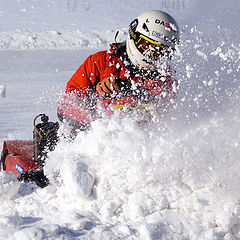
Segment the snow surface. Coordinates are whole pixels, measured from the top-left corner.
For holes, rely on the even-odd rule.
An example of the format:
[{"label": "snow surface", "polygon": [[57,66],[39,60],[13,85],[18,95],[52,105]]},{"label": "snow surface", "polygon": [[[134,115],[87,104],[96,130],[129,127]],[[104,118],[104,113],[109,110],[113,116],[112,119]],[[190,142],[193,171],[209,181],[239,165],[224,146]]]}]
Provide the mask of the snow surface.
[{"label": "snow surface", "polygon": [[[181,81],[178,100],[165,118],[151,126],[140,128],[133,119],[101,119],[94,122],[92,128],[88,133],[80,132],[73,143],[64,137],[54,151],[50,153],[45,170],[51,182],[49,186],[43,189],[36,188],[33,184],[19,183],[11,173],[0,172],[0,239],[114,239],[229,240],[240,240],[240,162],[240,140],[239,75],[240,67],[239,18],[240,4],[238,0],[221,1],[173,0],[142,0],[131,2],[123,0],[100,1],[76,0],[0,0],[0,112],[0,144],[5,139],[31,139],[33,117],[40,113],[47,113],[55,121],[57,101],[64,90],[66,82],[88,55],[102,49],[106,49],[114,39],[115,31],[120,30],[119,40],[125,39],[129,21],[144,11],[150,9],[161,9],[170,13],[178,21],[181,31],[181,43],[173,62],[177,77]],[[62,125],[60,131],[64,134],[66,130]]]}]

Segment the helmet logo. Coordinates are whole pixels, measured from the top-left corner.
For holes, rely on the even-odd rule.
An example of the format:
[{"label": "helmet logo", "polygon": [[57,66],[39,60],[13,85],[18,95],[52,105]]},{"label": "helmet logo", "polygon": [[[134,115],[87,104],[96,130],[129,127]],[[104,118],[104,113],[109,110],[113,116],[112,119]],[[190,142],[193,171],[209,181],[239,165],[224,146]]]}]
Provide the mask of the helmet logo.
[{"label": "helmet logo", "polygon": [[165,22],[158,19],[155,19],[155,23],[158,24],[162,25],[174,32],[176,33],[177,32],[176,29],[175,29],[170,25],[173,25],[175,27],[173,24],[170,24],[166,22],[165,24]]},{"label": "helmet logo", "polygon": [[143,29],[147,32],[149,32],[149,30],[146,24],[144,23],[142,27],[143,27]]},{"label": "helmet logo", "polygon": [[133,20],[130,24],[130,28],[131,27],[133,31],[135,31],[138,24],[138,19]]},{"label": "helmet logo", "polygon": [[152,31],[152,35],[163,40],[163,41],[168,42],[169,40],[169,38],[158,32],[154,31]]}]

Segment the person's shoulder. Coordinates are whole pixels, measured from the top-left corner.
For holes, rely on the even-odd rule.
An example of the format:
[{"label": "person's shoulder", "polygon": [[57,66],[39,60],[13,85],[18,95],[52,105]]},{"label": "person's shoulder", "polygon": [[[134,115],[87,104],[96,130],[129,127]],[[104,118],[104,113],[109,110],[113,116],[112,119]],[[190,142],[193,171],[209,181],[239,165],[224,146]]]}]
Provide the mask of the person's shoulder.
[{"label": "person's shoulder", "polygon": [[89,57],[93,58],[98,57],[109,55],[118,55],[121,51],[121,53],[125,51],[126,45],[125,40],[124,42],[116,43],[112,43],[110,44],[110,48],[107,50],[102,50],[94,53],[89,56]]},{"label": "person's shoulder", "polygon": [[123,55],[125,51],[124,50],[125,45],[123,41],[122,43],[114,43],[110,44],[110,48],[107,50],[102,50],[94,53],[90,55],[89,56],[86,62],[92,64],[92,63],[96,64],[100,66],[101,65],[105,66],[110,60],[114,58],[115,59],[119,59],[119,57]]},{"label": "person's shoulder", "polygon": [[90,57],[94,57],[92,58],[96,57],[105,56],[107,54],[107,50],[101,50],[103,51],[99,51],[94,53],[89,56]]},{"label": "person's shoulder", "polygon": [[92,54],[88,56],[88,59],[87,57],[86,62],[91,63],[96,63],[100,62],[105,61],[107,53],[107,50],[101,50],[103,51],[99,51]]}]

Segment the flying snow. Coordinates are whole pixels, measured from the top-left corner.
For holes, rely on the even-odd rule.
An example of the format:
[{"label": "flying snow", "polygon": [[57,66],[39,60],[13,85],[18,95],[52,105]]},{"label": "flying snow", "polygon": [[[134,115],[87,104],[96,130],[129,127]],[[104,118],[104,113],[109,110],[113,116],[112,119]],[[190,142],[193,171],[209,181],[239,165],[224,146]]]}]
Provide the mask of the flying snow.
[{"label": "flying snow", "polygon": [[0,77],[1,143],[6,139],[32,139],[32,119],[41,111],[55,118],[58,98],[63,94],[66,83],[88,55],[100,50],[107,49],[110,43],[114,41],[115,31],[120,30],[118,41],[126,39],[129,22],[148,8],[159,9],[170,13],[177,21],[181,31],[181,39],[171,63],[176,72],[174,76],[179,80],[178,97],[164,117],[158,119],[151,125],[140,126],[133,118],[127,117],[120,120],[118,114],[112,118],[102,118],[94,121],[90,130],[86,132],[79,132],[74,140],[68,139],[68,126],[60,125],[60,140],[54,151],[49,153],[44,170],[50,181],[50,185],[42,189],[38,188],[32,183],[20,183],[12,173],[0,171],[0,239],[129,239],[214,240],[240,240],[239,172],[240,140],[239,99],[240,95],[239,74],[240,70],[239,19],[239,2],[234,0],[225,1],[167,1],[143,0],[135,2],[117,1],[106,2],[92,1],[55,1],[13,0],[15,1],[1,1],[0,21],[5,23],[0,26]]}]

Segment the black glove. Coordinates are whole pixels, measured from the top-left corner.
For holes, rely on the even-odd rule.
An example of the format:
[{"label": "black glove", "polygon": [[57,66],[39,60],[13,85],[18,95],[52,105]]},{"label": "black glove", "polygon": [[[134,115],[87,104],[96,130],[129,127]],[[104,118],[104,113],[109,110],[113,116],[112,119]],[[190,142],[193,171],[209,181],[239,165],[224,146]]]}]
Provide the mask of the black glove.
[{"label": "black glove", "polygon": [[96,89],[98,92],[101,98],[102,97],[107,97],[111,96],[111,95],[113,92],[118,90],[119,88],[119,87],[116,82],[117,77],[115,76],[110,76],[112,77],[108,77],[104,79],[97,84]]}]

